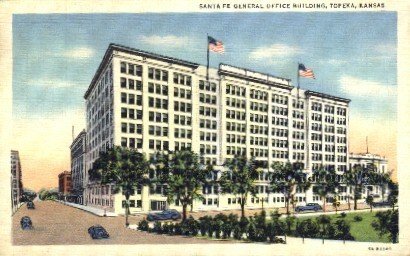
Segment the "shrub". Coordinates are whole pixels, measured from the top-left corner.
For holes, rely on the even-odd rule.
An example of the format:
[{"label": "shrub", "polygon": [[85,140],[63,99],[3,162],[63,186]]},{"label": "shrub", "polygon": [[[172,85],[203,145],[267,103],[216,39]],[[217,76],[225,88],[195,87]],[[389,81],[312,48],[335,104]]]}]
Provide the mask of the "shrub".
[{"label": "shrub", "polygon": [[344,218],[348,215],[344,212],[342,212],[340,215],[341,218]]},{"label": "shrub", "polygon": [[148,221],[147,221],[145,219],[141,220],[138,224],[138,230],[143,231],[148,231],[149,228]]},{"label": "shrub", "polygon": [[181,223],[181,227],[182,235],[188,236],[190,235],[195,236],[198,234],[199,224],[191,215],[190,217]]},{"label": "shrub", "polygon": [[354,221],[359,222],[363,220],[364,219],[360,216],[356,215],[355,217],[354,215]]},{"label": "shrub", "polygon": [[256,241],[257,240],[256,237],[256,231],[254,223],[250,223],[248,227],[247,234],[247,236],[248,240],[252,241]]},{"label": "shrub", "polygon": [[210,227],[211,223],[211,217],[209,216],[204,216],[199,218],[199,229],[202,236],[205,236]]},{"label": "shrub", "polygon": [[263,242],[266,241],[267,237],[266,232],[267,227],[266,226],[266,213],[263,209],[260,214],[258,214],[256,213],[254,217],[255,231],[255,241]]},{"label": "shrub", "polygon": [[350,233],[350,227],[348,223],[344,220],[338,220],[335,222],[336,228],[336,233],[334,238],[340,240],[354,240],[354,238]]},{"label": "shrub", "polygon": [[220,237],[220,236],[222,229],[223,221],[219,218],[214,218],[212,222],[212,229],[215,234],[215,238],[219,239]]},{"label": "shrub", "polygon": [[157,221],[155,221],[154,226],[152,230],[154,232],[160,234],[162,234],[162,227],[161,222]]},{"label": "shrub", "polygon": [[306,219],[299,223],[296,227],[296,233],[299,237],[308,238],[315,238],[319,237],[319,226],[314,222],[310,219]]},{"label": "shrub", "polygon": [[234,239],[239,240],[241,240],[243,236],[243,234],[242,230],[239,225],[239,223],[237,223],[233,228],[233,235]]},{"label": "shrub", "polygon": [[167,222],[163,224],[162,228],[162,232],[165,234],[172,234],[173,230],[173,224],[169,222]]},{"label": "shrub", "polygon": [[181,225],[180,223],[176,223],[174,226],[174,230],[173,234],[178,235],[182,235],[182,230]]}]

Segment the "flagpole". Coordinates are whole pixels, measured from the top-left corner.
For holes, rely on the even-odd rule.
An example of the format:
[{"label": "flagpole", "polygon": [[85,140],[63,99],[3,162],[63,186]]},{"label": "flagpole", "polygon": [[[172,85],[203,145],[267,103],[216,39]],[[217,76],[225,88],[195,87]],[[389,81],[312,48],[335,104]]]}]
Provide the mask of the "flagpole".
[{"label": "flagpole", "polygon": [[207,69],[206,80],[209,81],[209,36],[207,32]]},{"label": "flagpole", "polygon": [[300,63],[298,61],[297,70],[297,100],[299,100],[299,94],[300,82],[299,67]]}]

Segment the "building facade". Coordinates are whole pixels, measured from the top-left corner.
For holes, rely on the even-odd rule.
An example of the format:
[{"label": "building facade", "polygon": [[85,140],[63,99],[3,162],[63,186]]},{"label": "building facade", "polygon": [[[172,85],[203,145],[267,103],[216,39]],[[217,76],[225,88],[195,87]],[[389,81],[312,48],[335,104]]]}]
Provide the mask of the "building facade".
[{"label": "building facade", "polygon": [[23,191],[22,176],[22,172],[21,163],[19,155],[19,151],[13,150],[11,150],[11,199],[12,215],[16,212],[20,205],[20,199],[22,195]]},{"label": "building facade", "polygon": [[[368,153],[358,153],[360,154],[351,153],[349,157],[349,168],[352,169],[355,165],[359,165],[363,167],[368,167],[369,165],[373,165],[378,173],[389,173],[388,168],[388,162],[386,158],[376,154],[372,154],[367,152]],[[380,199],[383,200],[387,197],[388,193],[388,189],[386,185],[382,186],[369,184],[364,187],[362,191],[361,199],[365,199],[369,195],[373,195],[376,201]]]},{"label": "building facade", "polygon": [[67,196],[71,193],[72,189],[72,183],[71,176],[71,172],[67,171],[64,171],[58,175],[58,179],[59,183],[58,192],[65,196]]},{"label": "building facade", "polygon": [[72,194],[75,198],[75,203],[83,204],[83,197],[84,187],[86,187],[85,180],[86,182],[85,161],[86,134],[84,129],[73,141],[70,147],[71,165],[71,170],[72,190]]},{"label": "building facade", "polygon": [[[91,168],[99,153],[112,145],[134,148],[148,156],[158,151],[189,149],[200,154],[202,163],[216,165],[219,171],[223,171],[222,164],[236,155],[244,155],[249,158],[253,157],[267,167],[276,161],[283,162],[302,162],[307,173],[321,166],[330,169],[334,169],[340,174],[347,170],[349,161],[348,146],[349,104],[350,100],[316,92],[295,88],[288,79],[224,64],[220,64],[218,69],[210,68],[208,80],[206,67],[190,62],[172,58],[118,45],[111,44],[108,49],[84,97],[86,101],[86,172]],[[131,212],[158,210],[167,207],[163,186],[158,186],[136,188],[135,193],[131,198]],[[114,194],[110,186],[99,186],[87,182],[86,200],[88,204],[114,211],[122,212],[124,197],[120,194]],[[221,195],[217,186],[203,187],[204,202],[193,202],[196,210],[233,209],[240,208],[238,198],[231,195]],[[259,197],[248,199],[247,208],[259,208],[263,202],[267,206],[281,207],[285,205],[283,195],[268,192],[267,168],[258,181]],[[319,201],[319,197],[310,190],[306,191],[297,191],[296,200],[300,203]],[[215,178],[220,177],[220,172],[215,174]],[[342,200],[346,195],[342,193]],[[172,205],[173,209],[179,205]]]}]

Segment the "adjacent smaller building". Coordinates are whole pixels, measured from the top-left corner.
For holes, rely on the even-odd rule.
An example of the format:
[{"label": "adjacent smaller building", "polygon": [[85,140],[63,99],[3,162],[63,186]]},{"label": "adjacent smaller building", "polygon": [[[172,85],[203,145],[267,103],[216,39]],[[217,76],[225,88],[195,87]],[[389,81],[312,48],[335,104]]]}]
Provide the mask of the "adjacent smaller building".
[{"label": "adjacent smaller building", "polygon": [[84,187],[86,186],[86,178],[85,167],[86,133],[84,129],[73,141],[70,147],[71,155],[70,153],[71,159],[71,168],[72,190],[72,196],[76,203],[83,204],[84,201],[83,198]]},{"label": "adjacent smaller building", "polygon": [[[388,173],[388,162],[386,158],[378,155],[366,152],[368,153],[350,153],[349,160],[349,168],[352,169],[356,165],[360,165],[364,167],[371,165],[374,165],[378,173]],[[376,198],[381,198],[383,199],[387,197],[388,192],[386,186],[383,187],[379,185],[368,185],[363,188],[362,195],[363,199],[369,195],[373,195]]]},{"label": "adjacent smaller building", "polygon": [[72,189],[71,173],[67,171],[64,171],[58,175],[59,185],[59,190],[58,192],[65,196],[67,196],[71,193]]},{"label": "adjacent smaller building", "polygon": [[17,210],[20,205],[20,199],[23,191],[22,176],[21,164],[19,156],[19,151],[13,150],[11,150],[11,188],[12,214],[14,214]]}]

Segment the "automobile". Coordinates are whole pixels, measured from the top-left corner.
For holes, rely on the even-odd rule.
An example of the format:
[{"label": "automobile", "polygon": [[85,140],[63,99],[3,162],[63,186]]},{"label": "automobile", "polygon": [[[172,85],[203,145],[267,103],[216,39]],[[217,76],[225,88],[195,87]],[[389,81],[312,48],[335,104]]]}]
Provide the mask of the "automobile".
[{"label": "automobile", "polygon": [[296,212],[309,211],[315,211],[315,212],[323,209],[322,208],[318,203],[308,203],[304,206],[297,206],[295,209]]},{"label": "automobile", "polygon": [[20,222],[21,226],[22,229],[25,230],[29,230],[33,228],[32,222],[30,218],[31,217],[25,216],[23,217],[22,217]]},{"label": "automobile", "polygon": [[391,203],[387,201],[380,201],[378,202],[373,202],[373,207],[387,207],[391,206]]},{"label": "automobile", "polygon": [[148,221],[165,220],[174,220],[181,219],[181,215],[177,210],[173,209],[169,209],[161,212],[152,212],[148,214],[147,219]]},{"label": "automobile", "polygon": [[91,226],[88,230],[88,232],[92,238],[93,239],[105,239],[109,238],[109,235],[107,231],[100,225],[93,225],[95,226]]},{"label": "automobile", "polygon": [[28,201],[30,202],[27,202],[27,209],[35,209],[35,206],[33,202],[32,201]]}]

